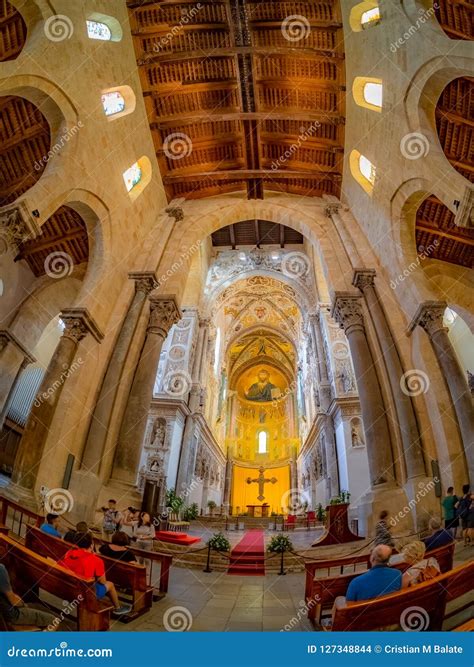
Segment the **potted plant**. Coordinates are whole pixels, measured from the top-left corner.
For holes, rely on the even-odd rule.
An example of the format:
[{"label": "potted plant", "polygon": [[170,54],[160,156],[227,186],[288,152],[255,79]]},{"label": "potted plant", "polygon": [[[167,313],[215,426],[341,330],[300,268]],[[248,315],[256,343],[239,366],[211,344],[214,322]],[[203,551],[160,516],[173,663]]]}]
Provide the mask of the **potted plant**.
[{"label": "potted plant", "polygon": [[286,573],[284,570],[284,553],[293,549],[292,543],[288,536],[282,535],[277,535],[272,538],[266,550],[273,553],[281,553],[280,570],[279,575],[285,575]]},{"label": "potted plant", "polygon": [[216,508],[216,504],[213,500],[209,500],[211,501],[208,501],[207,506],[209,510],[210,516],[213,516],[214,510]]},{"label": "potted plant", "polygon": [[197,519],[199,515],[199,511],[197,503],[193,503],[188,507],[186,507],[183,511],[183,520],[185,521],[189,521]]},{"label": "potted plant", "polygon": [[349,504],[350,502],[350,496],[351,494],[347,491],[342,489],[338,496],[335,497],[330,500],[330,505]]},{"label": "potted plant", "polygon": [[326,514],[326,513],[321,503],[319,503],[316,512],[317,521],[324,522]]},{"label": "potted plant", "polygon": [[230,551],[230,543],[225,536],[221,533],[216,533],[208,540],[207,544],[208,550],[206,567],[203,572],[211,572],[210,563],[210,558],[211,550],[215,551],[220,552]]}]

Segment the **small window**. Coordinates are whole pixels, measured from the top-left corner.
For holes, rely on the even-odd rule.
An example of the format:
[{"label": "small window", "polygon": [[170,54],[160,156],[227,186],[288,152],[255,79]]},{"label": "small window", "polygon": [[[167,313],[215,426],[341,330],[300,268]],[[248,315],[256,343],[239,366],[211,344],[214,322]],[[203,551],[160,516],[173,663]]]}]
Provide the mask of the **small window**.
[{"label": "small window", "polygon": [[87,33],[89,38],[98,40],[107,41],[111,41],[112,35],[110,28],[104,23],[99,22],[95,21],[88,20],[86,21],[87,27]]},{"label": "small window", "polygon": [[139,162],[136,162],[123,173],[123,177],[127,191],[130,192],[140,181],[142,177],[142,171]]},{"label": "small window", "polygon": [[267,453],[267,440],[268,436],[266,431],[260,431],[258,435],[258,452],[259,454],[263,454]]},{"label": "small window", "polygon": [[119,91],[114,91],[103,94],[101,99],[105,115],[110,116],[123,112],[125,109],[125,100]]},{"label": "small window", "polygon": [[361,24],[364,30],[365,29],[379,23],[381,18],[380,13],[379,6],[374,8],[366,11],[362,13],[361,20]]},{"label": "small window", "polygon": [[364,98],[367,103],[377,107],[382,107],[382,101],[383,91],[382,84],[378,83],[370,82],[365,84],[363,90],[363,94]]},{"label": "small window", "polygon": [[353,82],[352,91],[354,100],[358,105],[375,111],[380,112],[382,108],[383,92],[382,79],[363,77],[356,77]]},{"label": "small window", "polygon": [[366,192],[371,196],[376,176],[376,168],[371,161],[357,150],[353,150],[349,157],[349,162],[351,173],[352,175]]}]

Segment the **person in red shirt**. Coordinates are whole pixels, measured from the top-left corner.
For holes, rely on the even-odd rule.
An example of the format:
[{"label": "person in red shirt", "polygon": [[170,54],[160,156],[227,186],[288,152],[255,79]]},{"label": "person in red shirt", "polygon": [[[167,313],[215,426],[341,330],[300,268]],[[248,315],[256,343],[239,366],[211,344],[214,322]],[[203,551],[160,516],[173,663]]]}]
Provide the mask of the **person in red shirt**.
[{"label": "person in red shirt", "polygon": [[131,605],[122,605],[119,600],[114,584],[105,578],[105,569],[103,560],[93,552],[93,541],[90,533],[77,534],[76,543],[76,547],[67,551],[65,555],[58,563],[61,566],[86,579],[95,579],[95,587],[97,599],[101,599],[107,595],[109,596],[115,608],[114,615],[127,615],[132,609]]}]

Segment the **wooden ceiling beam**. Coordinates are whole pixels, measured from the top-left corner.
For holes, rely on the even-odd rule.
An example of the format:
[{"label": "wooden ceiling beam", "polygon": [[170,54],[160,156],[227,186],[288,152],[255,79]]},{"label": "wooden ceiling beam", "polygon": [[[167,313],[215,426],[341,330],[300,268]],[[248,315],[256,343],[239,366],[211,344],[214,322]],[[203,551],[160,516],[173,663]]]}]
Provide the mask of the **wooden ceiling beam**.
[{"label": "wooden ceiling beam", "polygon": [[457,234],[452,232],[448,232],[432,226],[432,222],[428,220],[422,219],[416,221],[416,231],[421,231],[452,240],[453,241],[465,244],[470,246],[474,246],[474,237],[470,238],[467,236],[461,236]]},{"label": "wooden ceiling beam", "polygon": [[181,51],[166,53],[165,52],[152,54],[147,52],[142,53],[138,60],[138,65],[147,65],[155,63],[201,60],[206,59],[210,57],[229,58],[241,55],[260,55],[266,57],[278,55],[290,57],[294,59],[300,56],[310,60],[323,58],[342,62],[344,59],[344,54],[335,50],[315,49],[311,48],[286,46],[282,47],[275,46],[267,47],[236,46],[232,47],[217,48],[212,50],[211,54],[204,54],[202,50],[188,51]]},{"label": "wooden ceiling beam", "polygon": [[158,121],[154,121],[150,124],[153,129],[167,130],[171,127],[196,124],[233,120],[239,121],[248,120],[264,121],[267,120],[291,120],[310,123],[317,122],[335,124],[344,124],[345,120],[344,116],[335,111],[328,112],[296,111],[278,111],[264,112],[260,111],[245,113],[241,111],[234,111],[222,113],[208,112],[200,111],[192,114],[178,113],[176,115],[160,117]]},{"label": "wooden ceiling beam", "polygon": [[72,240],[81,239],[88,240],[87,230],[83,227],[78,227],[71,230],[66,233],[57,235],[52,237],[48,237],[40,241],[41,236],[36,240],[24,244],[21,251],[17,256],[16,259],[22,259],[35,254],[41,251],[60,244],[64,244]]},{"label": "wooden ceiling beam", "polygon": [[446,120],[458,125],[474,127],[474,120],[456,113],[450,110],[443,109],[442,107],[436,107],[436,116],[438,120]]},{"label": "wooden ceiling beam", "polygon": [[337,181],[342,180],[342,175],[339,173],[321,171],[317,172],[302,172],[298,170],[240,170],[228,170],[185,173],[175,174],[162,176],[165,184],[194,181],[209,178],[210,181],[240,180],[244,181],[258,178],[270,180],[275,179],[299,179],[322,180],[327,179]]}]

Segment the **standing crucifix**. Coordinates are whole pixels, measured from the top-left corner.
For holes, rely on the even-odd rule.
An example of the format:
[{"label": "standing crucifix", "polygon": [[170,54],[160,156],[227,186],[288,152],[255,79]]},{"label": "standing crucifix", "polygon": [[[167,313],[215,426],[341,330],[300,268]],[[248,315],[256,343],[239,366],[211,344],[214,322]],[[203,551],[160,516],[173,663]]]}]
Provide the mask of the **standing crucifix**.
[{"label": "standing crucifix", "polygon": [[259,468],[259,475],[257,478],[253,479],[249,477],[246,480],[247,484],[258,483],[259,487],[259,493],[258,497],[257,497],[259,501],[263,501],[266,497],[263,495],[264,489],[264,484],[269,483],[275,484],[278,480],[274,477],[270,478],[271,479],[266,479],[264,474],[265,470],[263,466]]}]

